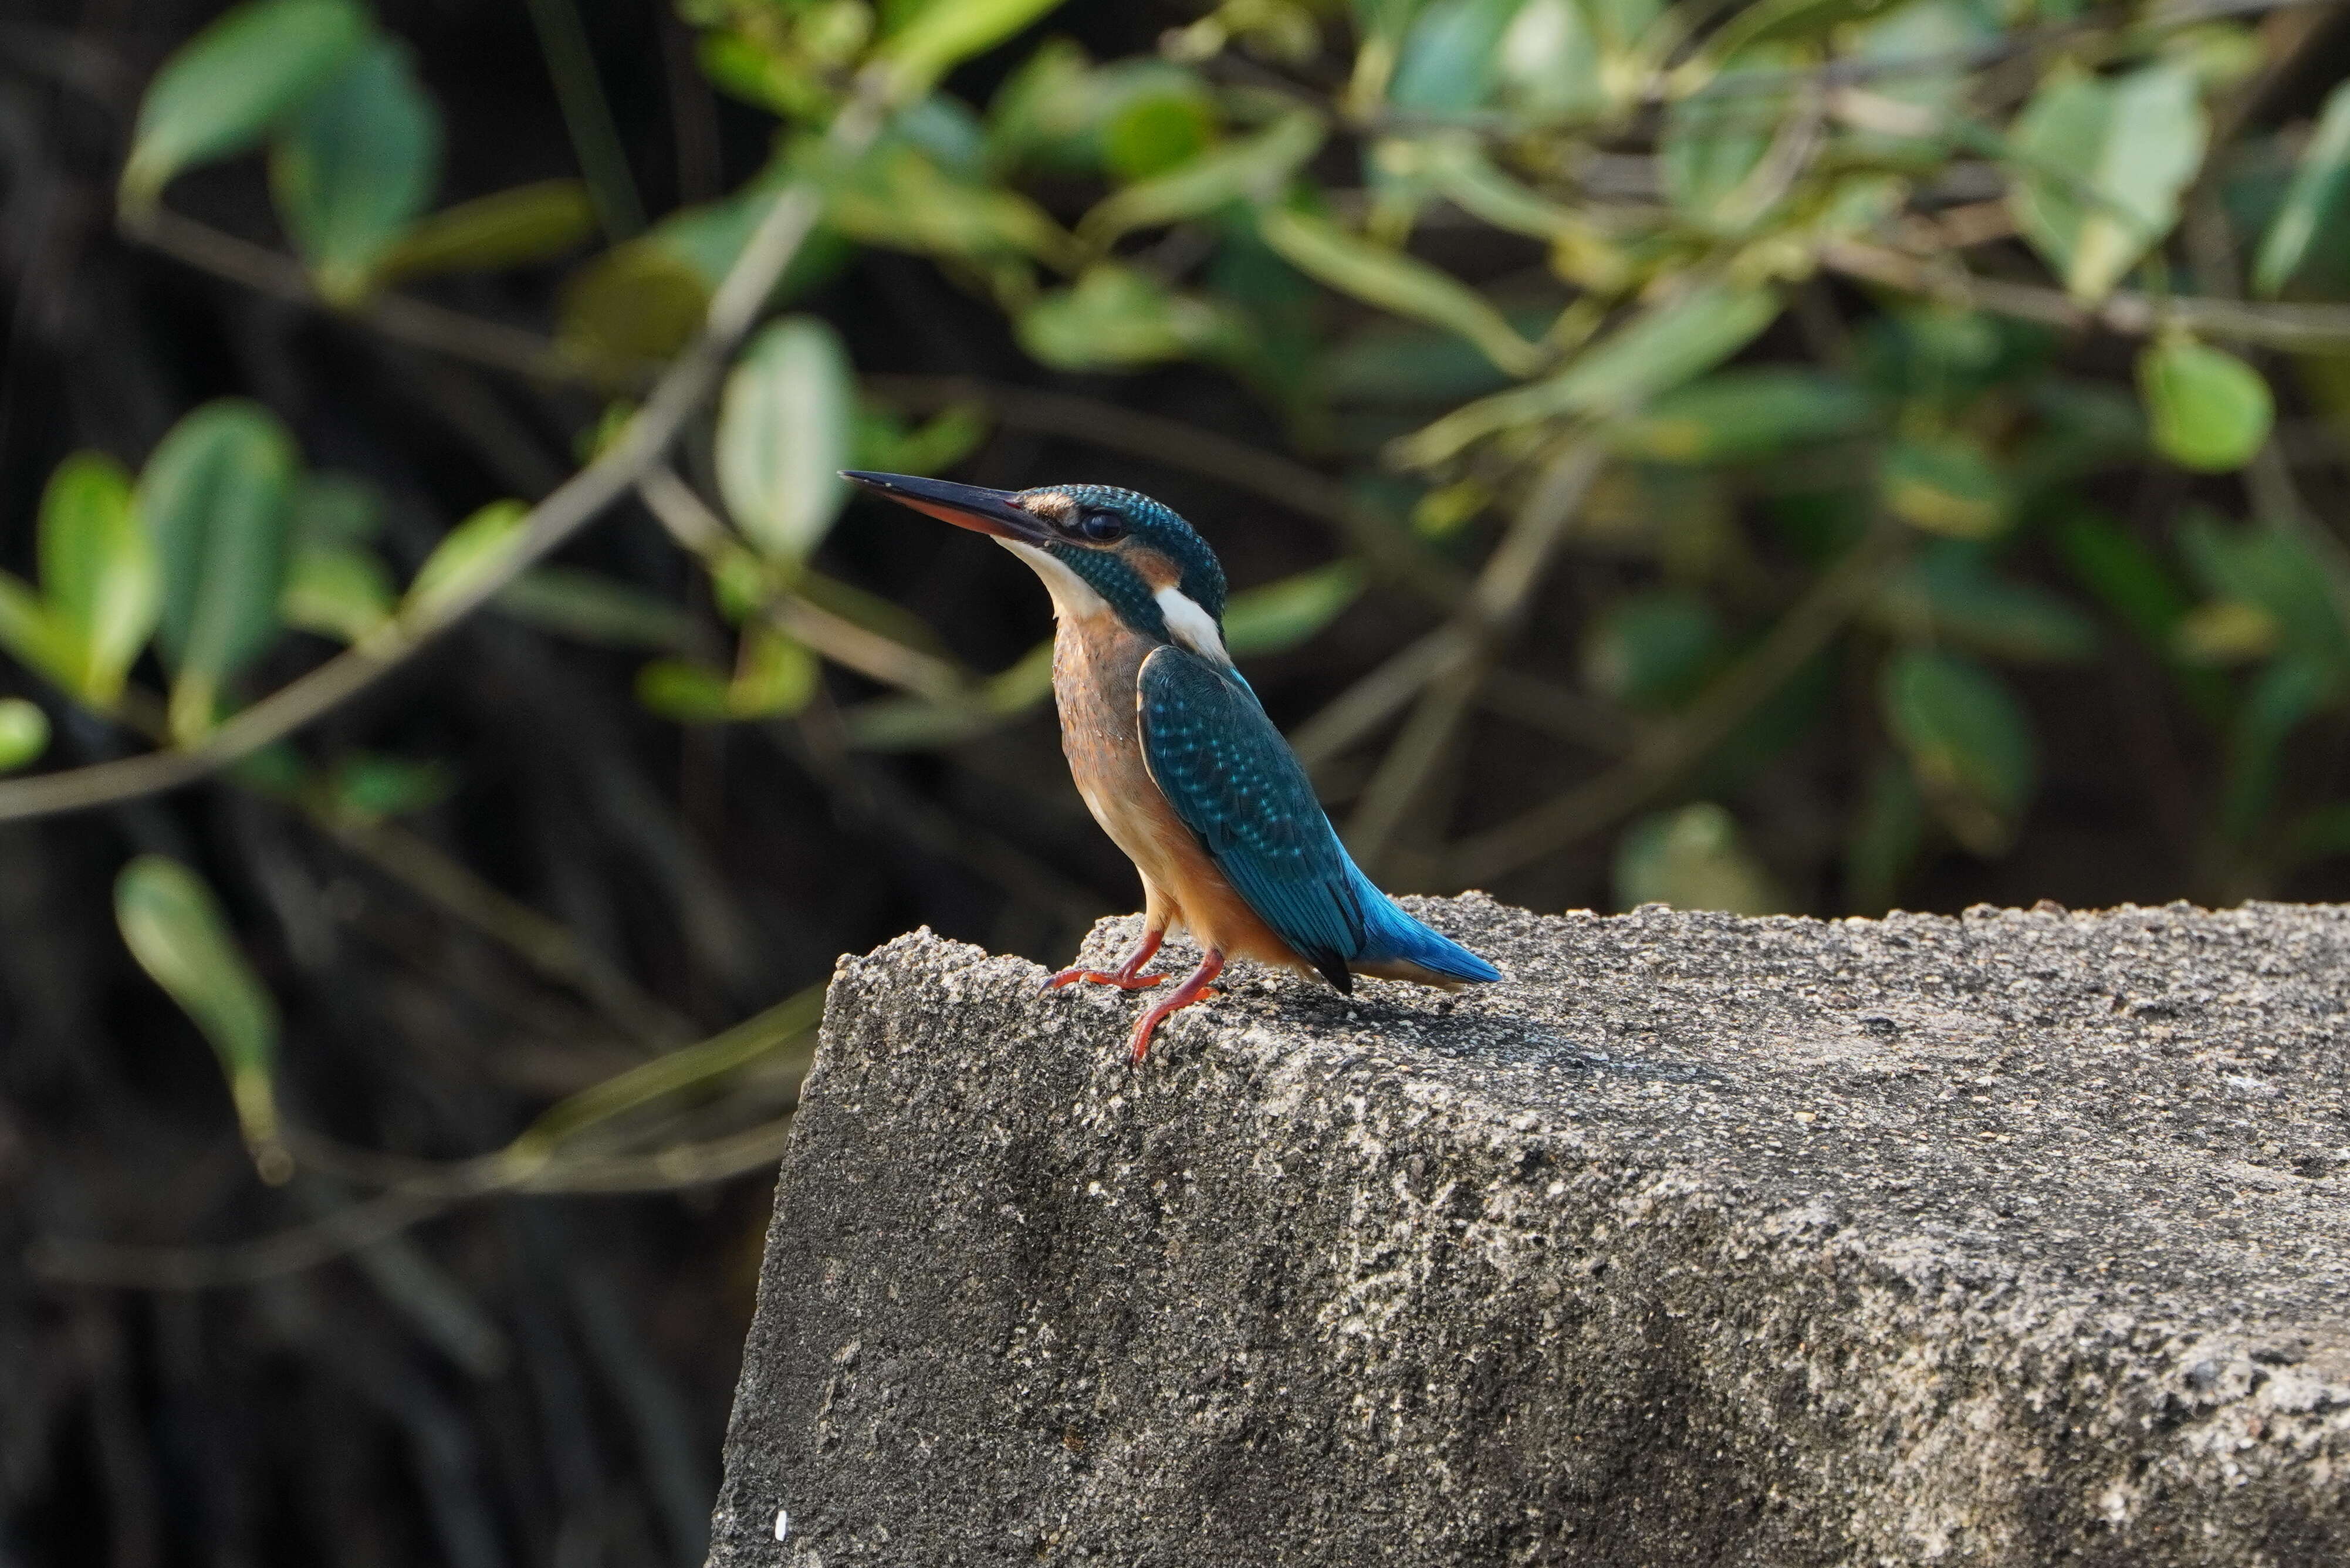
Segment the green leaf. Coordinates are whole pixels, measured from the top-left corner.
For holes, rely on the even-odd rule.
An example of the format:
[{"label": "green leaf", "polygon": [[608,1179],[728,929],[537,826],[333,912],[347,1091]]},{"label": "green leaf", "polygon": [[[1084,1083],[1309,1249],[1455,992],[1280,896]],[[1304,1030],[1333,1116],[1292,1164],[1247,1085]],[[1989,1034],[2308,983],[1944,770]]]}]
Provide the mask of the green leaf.
[{"label": "green leaf", "polygon": [[998,262],[1031,257],[1061,267],[1078,259],[1075,243],[1044,209],[1017,192],[986,183],[974,171],[944,167],[930,151],[904,137],[887,139],[844,168],[814,152],[804,154],[798,165],[821,185],[826,197],[826,222],[838,233],[864,243],[941,257]]},{"label": "green leaf", "polygon": [[47,603],[32,587],[5,573],[0,573],[0,647],[67,692],[78,692],[86,666],[86,651],[81,640],[69,630],[59,626]]},{"label": "green leaf", "polygon": [[149,206],[173,175],[191,165],[229,156],[257,144],[277,120],[319,88],[360,48],[370,28],[367,14],[354,0],[250,0],[228,11],[172,55],[156,74],[142,100],[121,182],[122,199],[130,207]]},{"label": "green leaf", "polygon": [[500,611],[540,630],[605,647],[673,649],[692,641],[692,623],[683,610],[623,581],[585,569],[556,566],[531,568],[500,591],[494,602]]},{"label": "green leaf", "polygon": [[1268,244],[1301,271],[1332,287],[1399,316],[1453,331],[1477,346],[1498,369],[1517,377],[1532,373],[1546,358],[1542,348],[1520,337],[1504,317],[1481,296],[1445,273],[1406,254],[1367,241],[1324,219],[1286,208],[1269,208],[1260,214],[1259,231]]},{"label": "green leaf", "polygon": [[1627,706],[1649,710],[1669,709],[1695,693],[1719,666],[1725,647],[1721,628],[1711,606],[1697,595],[1677,588],[1634,593],[1613,603],[1592,625],[1582,643],[1583,679],[1594,691]]},{"label": "green leaf", "polygon": [[528,505],[517,499],[490,502],[446,534],[420,567],[400,607],[403,616],[432,611],[474,591],[502,575],[527,539]]},{"label": "green leaf", "polygon": [[373,286],[376,266],[430,202],[439,173],[442,140],[438,110],[417,79],[411,50],[397,39],[379,34],[283,124],[273,145],[269,177],[277,212],[325,299],[346,306],[360,301]]},{"label": "green leaf", "polygon": [[768,325],[744,348],[724,386],[716,435],[715,460],[719,489],[737,526],[767,555],[792,563],[805,562],[821,544],[847,500],[847,486],[837,472],[849,464],[856,396],[854,373],[838,336],[829,325],[813,317],[793,317]]},{"label": "green leaf", "polygon": [[138,482],[134,502],[161,565],[162,597],[160,646],[174,674],[171,717],[172,733],[185,741],[213,725],[220,688],[268,646],[280,628],[278,607],[286,575],[290,504],[296,458],[292,440],[274,416],[258,405],[239,400],[220,400],[200,406],[173,427],[150,458]]},{"label": "green leaf", "polygon": [[1122,188],[1086,213],[1076,228],[1079,240],[1100,248],[1133,229],[1162,225],[1204,215],[1238,200],[1263,203],[1278,199],[1293,177],[1321,147],[1328,130],[1321,116],[1308,109],[1288,112],[1253,137],[1232,140],[1166,174]]},{"label": "green leaf", "polygon": [[74,692],[98,710],[109,711],[120,697],[126,674],[155,630],[161,608],[161,583],[153,545],[133,509],[130,477],[118,462],[97,453],[81,453],[67,459],[53,474],[42,498],[37,534],[41,584],[60,654],[69,642],[79,670]]},{"label": "green leaf", "polygon": [[1497,84],[1500,46],[1523,0],[1433,0],[1419,15],[1406,36],[1388,93],[1388,101],[1399,108],[1439,114],[1473,109],[1485,101]]},{"label": "green leaf", "polygon": [[265,1178],[282,1180],[290,1168],[278,1141],[273,1078],[280,1023],[275,1004],[236,945],[212,892],[196,874],[174,859],[146,854],[126,865],[115,886],[115,909],[120,931],[139,966],[190,1016],[209,1041],[220,1061],[246,1141]]},{"label": "green leaf", "polygon": [[2275,805],[2282,778],[2283,749],[2296,729],[2337,697],[2341,685],[2335,675],[2304,659],[2282,658],[2260,673],[2239,707],[2229,737],[2220,817],[2222,834],[2240,843],[2254,837]]},{"label": "green leaf", "polygon": [[703,321],[712,289],[698,267],[646,234],[619,245],[591,261],[567,279],[559,297],[557,338],[567,348],[588,362],[621,366],[652,364],[667,360],[692,338]]},{"label": "green leaf", "polygon": [[309,471],[297,477],[291,504],[290,538],[295,548],[355,547],[371,543],[380,532],[383,517],[383,499],[371,483],[357,475],[331,471]]},{"label": "green leaf", "polygon": [[1133,182],[1170,173],[1203,153],[1215,140],[1219,125],[1212,102],[1195,90],[1135,97],[1107,119],[1100,135],[1103,162],[1110,173],[1122,182]]},{"label": "green leaf", "polygon": [[2193,73],[2175,64],[2155,64],[2111,79],[2080,76],[2068,67],[2045,81],[2011,130],[2009,156],[2018,176],[2012,202],[2020,229],[2063,277],[2071,295],[2085,302],[2100,301],[2178,221],[2179,196],[2202,161],[2208,126]]},{"label": "green leaf", "polygon": [[1889,631],[1914,640],[1940,640],[2006,660],[2031,663],[2073,663],[2092,658],[2098,641],[2094,625],[2062,597],[2035,583],[2002,577],[1992,572],[1980,546],[1946,541],[1929,548],[1884,587],[1875,608],[1875,618]]},{"label": "green leaf", "polygon": [[950,405],[917,429],[908,430],[895,411],[871,402],[860,402],[853,429],[851,466],[863,470],[929,475],[939,473],[959,463],[985,440],[989,430],[986,404],[975,400]]},{"label": "green leaf", "polygon": [[2273,398],[2264,377],[2241,358],[2182,336],[2169,336],[2146,346],[2137,359],[2137,378],[2156,451],[2179,466],[2204,472],[2231,472],[2250,462],[2266,441],[2273,421]]},{"label": "green leaf", "polygon": [[341,815],[369,822],[414,814],[442,803],[455,792],[457,781],[453,768],[440,760],[417,760],[365,753],[352,753],[338,760],[327,787],[332,808]]},{"label": "green leaf", "polygon": [[2199,606],[2179,618],[2170,639],[2170,649],[2180,660],[2192,665],[2220,666],[2241,664],[2266,659],[2277,649],[2281,630],[2274,617],[2261,606],[2232,598]]},{"label": "green leaf", "polygon": [[1222,624],[1226,649],[1235,658],[1284,651],[1304,643],[1323,630],[1358,598],[1367,581],[1363,568],[1355,562],[1342,561],[1234,594],[1227,602]]},{"label": "green leaf", "polygon": [[396,598],[389,575],[380,560],[368,551],[332,545],[298,545],[291,556],[279,609],[286,625],[348,644],[358,643],[391,620]]},{"label": "green leaf", "polygon": [[730,680],[724,673],[677,659],[661,659],[645,665],[639,672],[634,688],[639,702],[650,711],[683,723],[713,723],[729,722],[734,717],[730,700]]},{"label": "green leaf", "polygon": [[[1784,181],[1756,182],[1781,123],[1794,108],[1790,91],[1760,85],[1779,78],[1796,57],[1782,51],[1762,49],[1701,91],[1669,106],[1658,143],[1658,170],[1664,191],[1674,206],[1700,226],[1722,234],[1741,233],[1753,225],[1786,190]],[[1766,5],[1741,12],[1742,17],[1770,7]]]},{"label": "green leaf", "polygon": [[50,725],[45,711],[34,702],[19,698],[0,698],[0,774],[19,769],[38,759],[46,750],[50,738]]},{"label": "green leaf", "polygon": [[744,632],[736,674],[727,694],[731,716],[745,720],[787,715],[800,711],[816,694],[820,671],[818,660],[806,647],[762,621],[753,625]]},{"label": "green leaf", "polygon": [[2157,556],[2135,534],[2105,517],[2083,512],[2066,519],[2054,532],[2054,544],[2079,581],[2126,625],[2157,648],[2166,645],[2189,605],[2188,594]]},{"label": "green leaf", "polygon": [[1679,463],[1742,463],[1773,457],[1802,446],[1855,436],[1867,430],[1877,419],[1877,402],[1859,388],[1840,378],[1809,370],[1776,366],[1727,369],[1659,395],[1638,414],[1612,427],[1608,433],[1610,449],[1621,456]]},{"label": "green leaf", "polygon": [[2012,496],[2002,474],[1980,441],[1960,431],[1900,439],[1890,443],[1883,454],[1880,481],[1886,505],[1898,516],[1920,530],[1954,538],[1980,540],[1994,536],[2005,529],[2012,514]]},{"label": "green leaf", "polygon": [[2001,679],[1970,659],[1939,650],[1908,648],[1891,656],[1880,675],[1880,700],[1887,732],[1902,748],[1931,805],[1960,843],[1978,855],[1991,857],[2005,852],[2034,787],[2036,752],[2028,716]]},{"label": "green leaf", "polygon": [[2282,642],[2304,661],[2350,675],[2350,634],[2336,609],[2324,567],[2297,538],[2269,528],[2225,526],[2208,514],[2189,514],[2178,529],[2178,543],[2189,565],[2210,597],[2257,605],[2275,621]]},{"label": "green leaf", "polygon": [[1503,430],[1555,418],[1619,416],[1719,364],[1753,339],[1777,317],[1782,303],[1774,291],[1709,282],[1652,306],[1587,347],[1563,369],[1544,381],[1485,398],[1442,418],[1397,444],[1397,455],[1409,465],[1425,465],[1444,461],[1472,442]]},{"label": "green leaf", "polygon": [[1614,882],[1618,907],[1629,909],[1647,903],[1663,903],[1677,909],[1721,910],[1752,917],[1786,911],[1788,902],[1762,864],[1744,846],[1734,818],[1720,805],[1701,801],[1671,812],[1653,814],[1631,825],[1621,842],[1614,861]]},{"label": "green leaf", "polygon": [[1887,909],[1922,847],[1926,807],[1910,768],[1900,758],[1881,756],[1870,772],[1865,793],[1849,828],[1846,847],[1846,908],[1853,913],[1874,914]]},{"label": "green leaf", "polygon": [[413,223],[376,262],[376,278],[385,281],[456,272],[486,271],[546,262],[586,244],[598,230],[593,202],[584,181],[559,178],[511,188],[447,208]]},{"label": "green leaf", "polygon": [[1238,347],[1240,327],[1215,301],[1194,294],[1172,292],[1144,273],[1106,262],[1087,268],[1072,286],[1044,293],[1016,318],[1015,332],[1023,348],[1043,364],[1067,370],[1126,369],[1192,356],[1216,359],[1232,355]]},{"label": "green leaf", "polygon": [[2254,271],[2254,287],[2261,296],[2273,297],[2290,282],[2307,256],[2313,243],[2344,207],[2345,194],[2350,194],[2350,80],[2337,84],[2328,97],[2315,130],[2303,149],[2282,202],[2262,241]]},{"label": "green leaf", "polygon": [[893,90],[901,100],[920,98],[940,78],[962,60],[986,51],[1028,27],[1054,9],[1060,0],[930,0],[910,21],[883,41],[877,57],[891,67]]}]

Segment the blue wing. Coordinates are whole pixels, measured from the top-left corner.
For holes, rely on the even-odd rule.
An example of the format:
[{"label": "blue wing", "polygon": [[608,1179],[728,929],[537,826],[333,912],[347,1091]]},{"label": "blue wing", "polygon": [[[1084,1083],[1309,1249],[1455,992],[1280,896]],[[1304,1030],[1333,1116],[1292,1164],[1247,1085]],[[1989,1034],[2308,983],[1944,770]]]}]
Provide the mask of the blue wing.
[{"label": "blue wing", "polygon": [[1343,991],[1352,990],[1347,961],[1363,952],[1367,918],[1356,870],[1326,819],[1303,767],[1253,696],[1238,678],[1184,649],[1168,644],[1144,660],[1139,674],[1139,712],[1143,754],[1153,781],[1243,899],[1271,928]]}]

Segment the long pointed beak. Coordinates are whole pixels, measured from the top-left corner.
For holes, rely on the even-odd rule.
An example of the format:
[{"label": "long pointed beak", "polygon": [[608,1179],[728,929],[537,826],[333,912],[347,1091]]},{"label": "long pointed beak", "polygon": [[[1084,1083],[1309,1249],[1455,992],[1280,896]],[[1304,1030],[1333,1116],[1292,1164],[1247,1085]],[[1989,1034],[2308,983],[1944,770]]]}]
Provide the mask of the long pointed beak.
[{"label": "long pointed beak", "polygon": [[842,476],[875,493],[922,513],[972,531],[1037,546],[1048,543],[1051,535],[1043,522],[1018,505],[1012,493],[916,476],[844,470]]}]

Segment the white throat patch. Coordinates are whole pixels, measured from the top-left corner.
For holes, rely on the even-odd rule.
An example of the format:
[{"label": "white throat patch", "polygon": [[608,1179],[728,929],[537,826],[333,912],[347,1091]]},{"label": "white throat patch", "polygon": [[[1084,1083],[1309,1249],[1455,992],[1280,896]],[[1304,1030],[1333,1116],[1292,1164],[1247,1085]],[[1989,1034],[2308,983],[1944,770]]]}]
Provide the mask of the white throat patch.
[{"label": "white throat patch", "polygon": [[1017,540],[1000,538],[995,541],[1027,563],[1045,584],[1054,602],[1056,618],[1063,620],[1085,620],[1109,612],[1108,603],[1088,584],[1064,563],[1044,550]]},{"label": "white throat patch", "polygon": [[1159,588],[1154,596],[1170,636],[1179,643],[1219,664],[1229,666],[1232,663],[1222,643],[1216,621],[1195,601],[1172,585]]}]

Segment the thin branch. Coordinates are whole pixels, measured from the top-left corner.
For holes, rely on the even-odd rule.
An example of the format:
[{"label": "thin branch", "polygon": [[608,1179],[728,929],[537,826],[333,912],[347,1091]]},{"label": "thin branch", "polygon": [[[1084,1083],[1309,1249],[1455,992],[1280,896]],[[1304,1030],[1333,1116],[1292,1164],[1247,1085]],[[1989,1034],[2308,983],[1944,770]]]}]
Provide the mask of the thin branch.
[{"label": "thin branch", "polygon": [[394,293],[380,293],[354,308],[338,307],[319,295],[304,268],[293,258],[160,207],[124,213],[120,222],[125,236],[205,273],[280,300],[370,328],[385,337],[451,358],[544,381],[587,383],[600,388],[642,381],[649,368],[600,362],[537,334]]},{"label": "thin branch", "polygon": [[1446,610],[1456,607],[1468,590],[1468,579],[1456,567],[1419,548],[1392,525],[1360,506],[1339,483],[1284,456],[1180,421],[1068,394],[1035,391],[968,378],[879,375],[864,378],[865,388],[886,399],[917,407],[940,407],[964,401],[983,401],[1005,426],[1056,436],[1207,475],[1333,526],[1381,576]]},{"label": "thin branch", "polygon": [[1896,525],[1882,524],[1825,575],[1786,612],[1762,644],[1703,693],[1678,722],[1647,737],[1625,762],[1596,778],[1503,825],[1459,842],[1442,860],[1446,881],[1476,886],[1590,836],[1648,801],[1700,762],[1831,639],[1878,587],[1898,554],[1902,535]]},{"label": "thin branch", "polygon": [[1849,276],[1950,304],[2070,329],[2100,327],[2124,336],[2147,336],[2174,325],[2208,337],[2294,350],[2339,349],[2350,346],[2350,306],[2293,303],[2254,304],[2210,296],[2157,296],[2119,291],[2095,306],[2083,306],[2058,289],[1982,277],[1877,245],[1837,240],[1823,246],[1818,254],[1823,265]]},{"label": "thin branch", "polygon": [[[706,399],[736,344],[820,214],[820,198],[807,186],[795,184],[780,192],[712,300],[702,333],[668,369],[620,437],[528,514],[522,542],[497,566],[448,595],[406,612],[383,630],[239,713],[194,745],[0,784],[0,822],[84,809],[181,787],[246,756],[325,714],[406,661],[490,599],[523,571],[561,546],[661,461],[689,416]],[[869,143],[880,122],[878,98],[854,99],[834,126],[833,138],[851,150]]]}]

